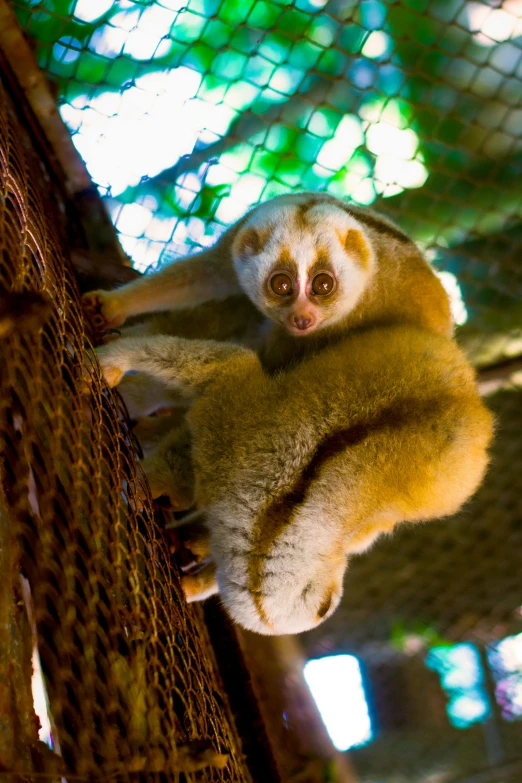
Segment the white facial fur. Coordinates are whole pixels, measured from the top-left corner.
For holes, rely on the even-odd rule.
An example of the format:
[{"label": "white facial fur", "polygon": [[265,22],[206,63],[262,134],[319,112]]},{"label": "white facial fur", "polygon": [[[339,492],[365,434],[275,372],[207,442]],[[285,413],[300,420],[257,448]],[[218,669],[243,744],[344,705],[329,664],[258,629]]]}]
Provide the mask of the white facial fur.
[{"label": "white facial fur", "polygon": [[[281,324],[291,333],[299,335],[300,331],[293,328],[293,315],[305,313],[311,317],[313,324],[306,334],[337,322],[353,310],[370,280],[374,265],[374,258],[370,243],[361,224],[344,210],[329,202],[314,202],[304,194],[279,197],[257,208],[250,216],[236,238],[233,248],[234,265],[242,288],[257,307],[269,318]],[[297,267],[294,295],[286,301],[267,296],[267,280],[279,267],[282,254],[286,254]],[[332,272],[336,282],[336,290],[328,298],[310,295],[310,270],[318,271],[318,257],[327,258],[326,271]],[[252,234],[253,228],[260,239],[260,248],[250,246],[243,238]],[[349,232],[358,232],[359,242],[343,244]],[[304,206],[308,201],[312,203],[302,218]]]}]

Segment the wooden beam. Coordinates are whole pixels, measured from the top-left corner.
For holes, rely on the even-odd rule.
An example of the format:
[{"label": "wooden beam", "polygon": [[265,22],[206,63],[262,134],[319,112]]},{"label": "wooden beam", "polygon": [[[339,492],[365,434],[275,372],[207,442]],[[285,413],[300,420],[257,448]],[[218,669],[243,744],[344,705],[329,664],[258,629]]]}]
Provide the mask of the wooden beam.
[{"label": "wooden beam", "polygon": [[74,146],[70,133],[60,116],[53,90],[38,65],[30,43],[21,28],[8,0],[0,0],[0,55],[2,75],[18,108],[23,114],[35,143],[50,173],[54,176],[66,201],[68,196],[74,208],[68,216],[68,221],[76,221],[83,230],[84,241],[90,250],[110,254],[123,265],[130,263],[119,242],[106,207],[90,177],[84,162]]},{"label": "wooden beam", "polygon": [[84,163],[73,145],[69,132],[60,117],[55,99],[43,74],[37,64],[35,56],[22,31],[8,0],[0,0],[0,46],[28,102],[38,121],[63,171],[68,190],[73,193],[89,188],[92,184]]},{"label": "wooden beam", "polygon": [[79,249],[71,251],[71,261],[76,273],[77,279],[82,293],[93,289],[114,289],[141,276],[140,272],[130,266],[123,265],[119,257],[113,255]]},{"label": "wooden beam", "polygon": [[[522,386],[522,356],[518,356],[504,361],[492,366],[482,368],[477,371],[477,377],[479,392],[481,395],[486,396],[517,383]],[[520,373],[520,381],[514,377]]]},{"label": "wooden beam", "polygon": [[347,755],[339,752],[334,748],[303,675],[304,657],[298,639],[293,636],[263,636],[237,628],[237,632],[276,762],[282,779],[287,783],[322,783],[326,780],[336,783],[357,783],[357,778]]}]

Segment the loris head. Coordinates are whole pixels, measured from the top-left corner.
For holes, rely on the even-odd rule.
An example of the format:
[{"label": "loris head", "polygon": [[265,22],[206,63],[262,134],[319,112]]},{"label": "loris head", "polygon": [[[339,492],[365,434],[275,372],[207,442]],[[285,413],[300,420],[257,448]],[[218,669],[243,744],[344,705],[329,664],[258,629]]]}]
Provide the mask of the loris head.
[{"label": "loris head", "polygon": [[250,299],[268,318],[284,327],[290,334],[300,337],[309,335],[340,321],[355,308],[372,277],[374,266],[374,255],[368,238],[360,222],[329,198],[315,194],[299,194],[275,198],[252,211],[237,233],[232,248],[233,261],[241,286]]}]

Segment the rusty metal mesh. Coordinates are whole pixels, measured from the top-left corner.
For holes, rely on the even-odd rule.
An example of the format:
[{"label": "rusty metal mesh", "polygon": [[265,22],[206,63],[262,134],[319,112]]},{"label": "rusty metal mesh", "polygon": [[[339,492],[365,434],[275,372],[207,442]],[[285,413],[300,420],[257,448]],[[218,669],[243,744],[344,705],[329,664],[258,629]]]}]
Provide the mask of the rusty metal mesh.
[{"label": "rusty metal mesh", "polygon": [[[135,447],[117,397],[102,388],[97,370],[90,363],[76,284],[68,262],[64,241],[66,204],[58,182],[49,177],[43,161],[38,158],[5,90],[0,86],[0,292],[44,291],[52,301],[51,314],[42,329],[3,337],[0,352],[0,450],[2,454],[2,569],[0,665],[0,772],[57,774],[57,766],[34,750],[37,727],[27,689],[31,674],[32,634],[20,606],[32,602],[38,647],[48,692],[53,740],[72,780],[125,779],[130,772],[169,773],[168,780],[249,781],[248,776],[199,612],[189,608],[181,596],[177,574],[148,502],[140,501],[137,492],[142,479],[137,468]],[[224,771],[208,768],[204,774],[191,774],[184,751],[191,742],[231,757]],[[86,366],[93,375],[92,394],[85,392],[82,379]]]}]

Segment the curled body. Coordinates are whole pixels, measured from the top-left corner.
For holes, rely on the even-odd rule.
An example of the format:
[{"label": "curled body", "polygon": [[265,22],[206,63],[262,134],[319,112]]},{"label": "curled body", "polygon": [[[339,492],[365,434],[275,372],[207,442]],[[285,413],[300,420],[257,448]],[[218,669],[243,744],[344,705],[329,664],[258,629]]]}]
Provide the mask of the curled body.
[{"label": "curled body", "polygon": [[160,423],[167,433],[156,439],[143,464],[154,496],[169,495],[174,506],[187,509],[193,502],[205,510],[213,564],[194,577],[185,577],[185,593],[194,600],[218,591],[234,620],[259,633],[287,634],[310,629],[331,615],[340,600],[349,555],[368,547],[376,537],[404,521],[423,521],[455,513],[477,488],[486,468],[493,421],[477,394],[473,371],[454,342],[449,302],[441,283],[413,242],[387,218],[323,194],[303,194],[280,197],[256,208],[225,233],[213,248],[111,293],[93,292],[85,302],[108,325],[120,325],[128,316],[163,311],[123,330],[123,337],[98,350],[108,385],[116,385],[130,369],[140,374],[123,379],[126,400],[132,403],[131,415],[141,416],[175,397],[191,410],[174,429]]},{"label": "curled body", "polygon": [[[492,419],[477,393],[473,371],[452,339],[427,327],[422,323],[370,323],[364,328],[355,329],[279,373],[267,373],[256,352],[236,345],[166,336],[143,336],[118,340],[98,349],[102,370],[109,385],[116,385],[127,370],[138,370],[168,386],[191,402],[187,425],[190,431],[190,459],[198,505],[205,507],[215,573],[202,582],[200,597],[218,589],[231,616],[244,627],[265,634],[297,633],[316,626],[331,615],[340,601],[349,555],[367,548],[380,534],[391,531],[397,523],[422,521],[454,514],[478,487],[487,465],[487,449],[492,435]],[[149,466],[151,475],[172,457],[172,433],[161,442]]]}]

